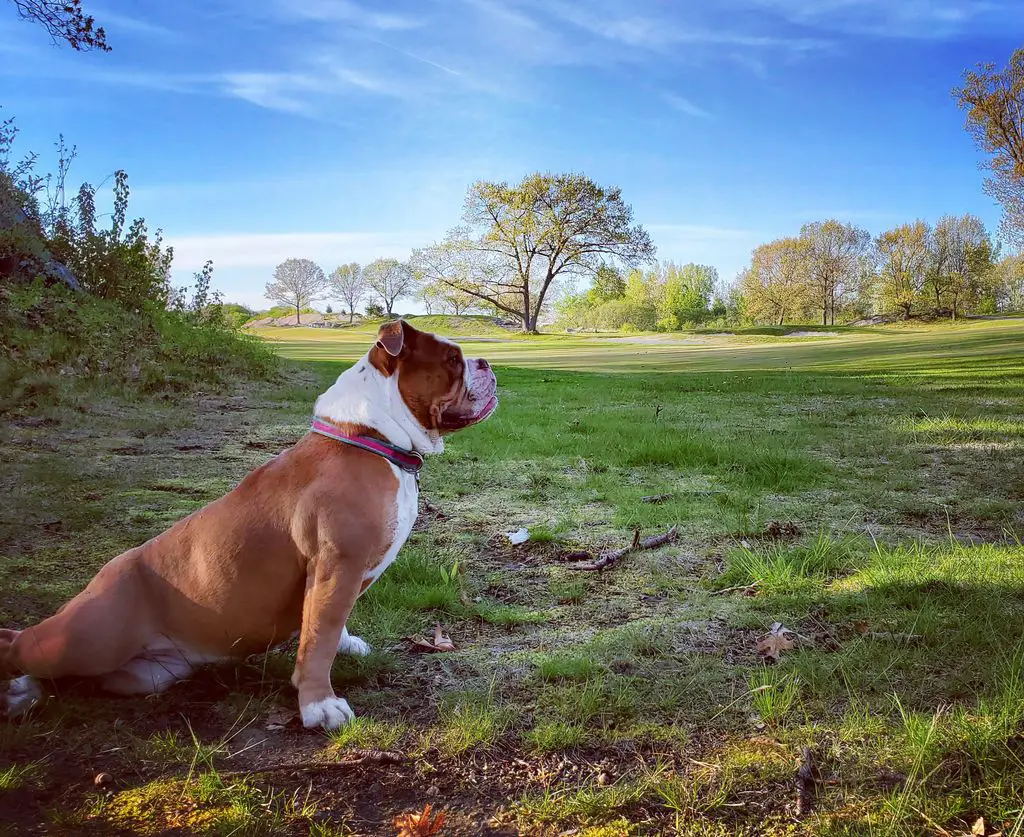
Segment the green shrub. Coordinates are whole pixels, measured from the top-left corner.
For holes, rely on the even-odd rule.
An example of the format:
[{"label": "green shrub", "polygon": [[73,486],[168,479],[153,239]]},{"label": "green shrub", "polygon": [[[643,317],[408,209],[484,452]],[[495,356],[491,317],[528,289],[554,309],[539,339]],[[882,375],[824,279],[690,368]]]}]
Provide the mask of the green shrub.
[{"label": "green shrub", "polygon": [[0,287],[0,331],[4,336],[0,350],[0,411],[57,401],[63,393],[81,384],[139,393],[186,389],[199,385],[216,385],[240,378],[267,377],[277,367],[274,355],[258,339],[236,332],[219,317],[203,317],[187,311],[166,310],[150,302],[134,311],[110,300],[98,298],[60,286],[47,286],[39,279],[30,285]]}]

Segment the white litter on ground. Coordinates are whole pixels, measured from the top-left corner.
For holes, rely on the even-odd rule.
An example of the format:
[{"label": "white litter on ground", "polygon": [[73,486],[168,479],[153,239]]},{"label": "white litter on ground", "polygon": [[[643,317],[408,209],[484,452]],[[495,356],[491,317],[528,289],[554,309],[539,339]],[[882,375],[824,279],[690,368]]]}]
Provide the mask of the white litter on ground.
[{"label": "white litter on ground", "polygon": [[526,528],[521,528],[514,532],[510,532],[506,533],[506,536],[512,545],[519,545],[529,540],[530,534]]}]

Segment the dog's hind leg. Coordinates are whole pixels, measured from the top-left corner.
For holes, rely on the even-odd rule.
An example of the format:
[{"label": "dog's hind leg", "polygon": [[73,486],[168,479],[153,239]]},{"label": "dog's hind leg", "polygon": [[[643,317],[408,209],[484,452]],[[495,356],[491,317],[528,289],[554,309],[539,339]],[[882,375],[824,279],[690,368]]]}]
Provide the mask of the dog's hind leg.
[{"label": "dog's hind leg", "polygon": [[146,603],[130,572],[123,566],[115,568],[108,564],[85,590],[54,615],[36,625],[21,631],[4,630],[0,635],[0,675],[10,677],[19,674],[29,676],[13,679],[5,695],[0,696],[0,709],[10,715],[25,711],[42,695],[37,681],[71,677],[100,677],[117,670],[142,652],[151,631],[146,622],[145,611]]},{"label": "dog's hind leg", "polygon": [[158,651],[141,655],[130,660],[120,669],[100,677],[100,684],[105,690],[122,695],[147,694],[154,694],[162,692],[178,681],[187,678],[195,668],[182,654],[171,651]]}]

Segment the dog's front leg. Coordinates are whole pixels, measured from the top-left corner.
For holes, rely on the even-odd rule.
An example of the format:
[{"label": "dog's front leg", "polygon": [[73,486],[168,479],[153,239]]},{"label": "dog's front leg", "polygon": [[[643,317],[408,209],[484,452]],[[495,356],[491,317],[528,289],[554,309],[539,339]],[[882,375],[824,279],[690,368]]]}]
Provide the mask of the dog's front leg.
[{"label": "dog's front leg", "polygon": [[306,728],[321,726],[327,729],[336,728],[354,719],[354,715],[346,700],[335,695],[330,681],[331,667],[337,651],[343,630],[360,590],[360,578],[342,565],[333,555],[330,559],[320,558],[308,569],[297,659],[292,681],[297,690],[302,721]]}]

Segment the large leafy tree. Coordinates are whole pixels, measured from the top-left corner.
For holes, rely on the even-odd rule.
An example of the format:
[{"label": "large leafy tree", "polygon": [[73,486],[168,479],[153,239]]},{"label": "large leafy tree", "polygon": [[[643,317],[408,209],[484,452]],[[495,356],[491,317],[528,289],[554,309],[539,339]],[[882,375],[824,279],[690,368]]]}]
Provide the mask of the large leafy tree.
[{"label": "large leafy tree", "polygon": [[409,265],[393,259],[378,259],[366,266],[362,272],[367,288],[380,303],[388,317],[392,317],[395,302],[412,294],[415,286],[415,279]]},{"label": "large leafy tree", "polygon": [[625,296],[626,282],[620,271],[613,266],[606,264],[601,264],[596,271],[588,295],[595,305],[614,300],[621,299]]},{"label": "large leafy tree", "polygon": [[1024,253],[1008,255],[996,263],[989,275],[990,283],[994,299],[994,308],[999,311],[1024,311]]},{"label": "large leafy tree", "polygon": [[919,220],[912,223],[904,224],[880,234],[875,241],[878,263],[878,291],[882,307],[886,310],[900,310],[906,318],[910,318],[924,291],[930,256],[930,227],[923,221]]},{"label": "large leafy tree", "polygon": [[661,327],[667,330],[674,330],[704,321],[709,317],[711,301],[718,279],[718,272],[713,266],[690,263],[678,268],[675,264],[669,263],[664,270],[664,290],[659,311],[659,322]]},{"label": "large leafy tree", "polygon": [[66,42],[74,49],[80,51],[97,50],[109,52],[110,48],[107,43],[104,28],[95,26],[95,18],[84,13],[81,7],[81,0],[11,0],[20,18],[39,24],[47,31],[54,43]]},{"label": "large leafy tree", "polygon": [[986,283],[993,265],[994,252],[990,237],[982,221],[974,215],[966,214],[962,216],[943,216],[936,224],[930,236],[930,256],[925,282],[927,296],[932,299],[936,310],[949,309],[954,319],[967,307],[975,306],[987,290]]},{"label": "large leafy tree", "polygon": [[807,224],[801,228],[800,237],[806,244],[806,253],[808,261],[808,277],[817,307],[821,314],[823,325],[835,324],[836,308],[857,289],[864,257],[871,245],[871,237],[868,231],[850,224],[831,219]]},{"label": "large leafy tree", "polygon": [[1024,245],[1024,47],[1014,52],[1005,68],[999,69],[994,63],[986,63],[965,72],[962,86],[954,89],[953,94],[962,110],[967,114],[966,127],[980,149],[989,155],[983,166],[991,173],[985,184],[986,191],[1002,205],[1004,211],[1002,231],[1007,239],[1019,245]]},{"label": "large leafy tree", "polygon": [[354,319],[356,308],[363,300],[367,292],[367,286],[361,266],[354,262],[339,266],[331,273],[329,279],[333,295],[342,301],[352,323]]},{"label": "large leafy tree", "polygon": [[812,308],[813,301],[810,289],[809,274],[808,242],[802,238],[791,237],[781,239],[759,246],[752,254],[751,265],[740,275],[739,284],[743,294],[745,315],[754,321],[783,325],[787,319],[803,318]]},{"label": "large leafy tree", "polygon": [[645,229],[633,223],[632,208],[622,200],[621,189],[602,187],[582,174],[534,174],[515,184],[480,181],[470,187],[465,204],[464,225],[453,229],[442,244],[416,252],[415,261],[426,281],[451,285],[520,320],[524,331],[535,332],[551,288],[560,279],[573,276],[591,276],[606,262],[613,259],[628,265],[653,260],[655,249]]},{"label": "large leafy tree", "polygon": [[300,315],[302,309],[321,297],[329,286],[328,280],[320,266],[310,260],[293,258],[285,261],[277,266],[274,273],[274,279],[266,285],[265,294],[267,298],[275,302],[295,308],[297,325],[301,323]]}]

